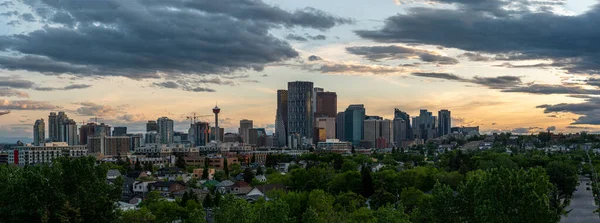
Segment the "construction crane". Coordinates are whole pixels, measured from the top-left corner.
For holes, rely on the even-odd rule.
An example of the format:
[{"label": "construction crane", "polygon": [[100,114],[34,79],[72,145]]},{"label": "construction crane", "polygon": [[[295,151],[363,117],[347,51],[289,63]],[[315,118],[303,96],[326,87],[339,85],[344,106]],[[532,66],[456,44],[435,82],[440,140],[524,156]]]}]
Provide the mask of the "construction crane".
[{"label": "construction crane", "polygon": [[190,120],[190,123],[193,124],[196,122],[197,117],[195,112],[194,111],[193,116],[187,116],[186,119]]}]

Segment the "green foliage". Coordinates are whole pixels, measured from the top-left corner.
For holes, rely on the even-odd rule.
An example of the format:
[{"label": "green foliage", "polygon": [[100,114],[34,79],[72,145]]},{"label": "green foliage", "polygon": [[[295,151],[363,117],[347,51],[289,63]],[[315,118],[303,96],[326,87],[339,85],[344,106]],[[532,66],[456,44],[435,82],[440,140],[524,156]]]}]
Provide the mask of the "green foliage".
[{"label": "green foliage", "polygon": [[111,222],[117,220],[116,203],[120,199],[122,179],[117,181],[113,185],[106,182],[107,168],[103,165],[96,166],[94,157],[73,158],[59,158],[51,165],[40,165],[20,167],[2,165],[0,168],[0,221],[5,222]]},{"label": "green foliage", "polygon": [[357,171],[350,171],[343,173],[335,175],[335,176],[331,182],[329,182],[329,190],[334,193],[346,192],[350,191],[356,193],[361,193],[362,191],[361,174]]},{"label": "green foliage", "polygon": [[232,164],[231,167],[230,176],[235,177],[241,173],[243,172],[243,171],[240,164],[236,163]]},{"label": "green foliage", "polygon": [[155,222],[157,217],[153,215],[151,211],[144,207],[138,210],[130,210],[122,212],[118,220],[116,221],[119,223],[140,223]]},{"label": "green foliage", "polygon": [[361,167],[361,171],[362,187],[361,192],[363,196],[368,198],[369,197],[374,193],[374,186],[373,179],[371,175],[371,167],[370,169],[368,165],[363,165],[362,169]]},{"label": "green foliage", "polygon": [[228,178],[225,171],[220,170],[216,170],[214,175],[213,178],[218,181],[222,181],[227,179]]},{"label": "green foliage", "polygon": [[244,181],[248,183],[252,183],[252,181],[254,178],[254,173],[252,169],[248,167],[244,171]]},{"label": "green foliage", "polygon": [[263,168],[259,165],[257,168],[256,175],[263,175],[264,173]]},{"label": "green foliage", "polygon": [[224,163],[223,168],[225,175],[225,179],[229,178],[230,174],[229,169],[228,160],[225,156],[224,158]]},{"label": "green foliage", "polygon": [[570,164],[562,161],[554,161],[550,162],[546,168],[546,171],[549,177],[550,182],[554,184],[558,188],[559,195],[564,196],[570,197],[576,189],[578,182],[578,177],[576,168]]},{"label": "green foliage", "polygon": [[185,161],[183,157],[182,156],[178,156],[176,159],[176,161],[175,166],[180,168],[184,170],[186,170],[186,166],[187,166]]},{"label": "green foliage", "polygon": [[366,199],[360,195],[356,193],[352,192],[345,192],[347,193],[342,193],[338,194],[335,198],[334,206],[334,210],[338,212],[344,212],[351,213],[359,209],[360,208],[365,206]]},{"label": "green foliage", "polygon": [[407,216],[402,209],[397,209],[395,208],[391,205],[386,205],[379,208],[374,212],[374,216],[376,217],[378,223],[410,223],[408,214]]}]

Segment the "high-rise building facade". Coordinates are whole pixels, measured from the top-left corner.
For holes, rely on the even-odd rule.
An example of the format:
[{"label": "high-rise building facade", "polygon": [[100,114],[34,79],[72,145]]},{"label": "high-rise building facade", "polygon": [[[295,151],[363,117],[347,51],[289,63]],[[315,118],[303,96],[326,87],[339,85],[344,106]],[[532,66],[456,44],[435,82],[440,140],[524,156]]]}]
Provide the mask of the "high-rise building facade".
[{"label": "high-rise building facade", "polygon": [[356,105],[351,105],[346,109],[344,113],[345,119],[344,130],[345,128],[345,140],[350,142],[354,145],[358,145],[363,138],[364,134],[364,128],[363,128],[366,111],[363,104],[358,104]]},{"label": "high-rise building facade", "polygon": [[36,119],[33,129],[33,145],[37,146],[41,146],[45,141],[45,124],[44,119],[38,119],[37,121]]},{"label": "high-rise building facade", "polygon": [[160,135],[160,140],[161,144],[171,144],[173,143],[174,129],[174,124],[173,120],[166,117],[161,117],[156,121],[158,126],[158,132]]},{"label": "high-rise building facade", "polygon": [[92,136],[111,136],[111,126],[108,125],[104,123],[102,123],[94,125],[95,130],[94,131],[94,135]]},{"label": "high-rise building facade", "polygon": [[127,127],[114,127],[113,129],[113,133],[112,136],[123,136],[127,135]]},{"label": "high-rise building facade", "polygon": [[315,116],[316,118],[323,117],[336,117],[337,113],[337,94],[334,92],[317,92],[316,99],[316,109]]},{"label": "high-rise building facade", "polygon": [[341,141],[345,141],[345,113],[343,112],[338,112],[336,118],[336,137]]},{"label": "high-rise building facade", "polygon": [[54,141],[58,139],[58,129],[57,114],[54,112],[50,112],[48,119],[48,137],[50,141]]},{"label": "high-rise building facade", "polygon": [[[407,113],[396,108],[394,112],[394,126],[397,124],[403,123],[404,126],[401,128],[400,126],[396,127],[395,126],[395,131],[396,137],[394,137],[394,140],[399,146],[402,141],[407,141],[412,139],[413,135],[413,133],[411,127],[411,122],[410,115]],[[403,120],[403,122],[401,121],[399,120]],[[399,130],[404,129],[401,131]]]},{"label": "high-rise building facade", "polygon": [[210,138],[210,130],[209,123],[207,122],[197,122],[191,125],[191,130],[192,130],[188,136],[191,140],[193,146],[204,146],[209,142]]},{"label": "high-rise building facade", "polygon": [[437,136],[439,137],[447,135],[451,133],[451,112],[448,110],[440,110],[438,113],[438,124],[437,129],[438,131]]},{"label": "high-rise building facade", "polygon": [[89,136],[94,136],[96,127],[95,129],[96,124],[94,123],[87,123],[86,125],[82,125],[79,130],[79,144],[82,145],[86,145],[88,141],[89,140],[87,140]]},{"label": "high-rise building facade", "polygon": [[249,136],[249,130],[253,128],[253,122],[252,120],[242,119],[244,120],[240,120],[240,126],[238,130],[240,136],[241,136],[243,143],[249,144],[250,143]]},{"label": "high-rise building facade", "polygon": [[436,117],[432,115],[433,114],[425,109],[421,109],[418,117],[413,118],[413,133],[417,139],[420,139],[426,141],[435,138],[437,134],[436,127]]},{"label": "high-rise building facade", "polygon": [[314,109],[313,106],[313,82],[305,82],[297,81],[295,82],[288,82],[288,135],[296,133],[300,134],[301,137],[305,137],[308,139],[312,138]]},{"label": "high-rise building facade", "polygon": [[161,143],[160,142],[160,136],[157,131],[149,131],[151,132],[146,132],[145,135],[144,140],[145,144]]},{"label": "high-rise building facade", "polygon": [[368,148],[372,148],[375,147],[377,139],[381,134],[381,122],[382,120],[378,117],[369,117],[364,120],[363,130],[364,134],[363,137],[364,141],[370,142],[369,143],[371,147]]},{"label": "high-rise building facade", "polygon": [[288,127],[287,129],[288,121],[288,90],[277,90],[277,108],[276,112],[275,131],[276,139],[279,146],[283,146],[287,145],[287,137]]},{"label": "high-rise building facade", "polygon": [[316,128],[320,128],[324,129],[325,133],[325,138],[328,139],[336,139],[336,117],[320,117],[316,118]]},{"label": "high-rise building facade", "polygon": [[63,141],[67,143],[70,146],[74,146],[79,144],[79,140],[78,133],[77,125],[75,121],[71,119],[68,119],[63,122],[62,135],[61,133]]},{"label": "high-rise building facade", "polygon": [[58,115],[54,112],[51,112],[49,116],[49,127],[48,125],[49,131],[49,139],[53,142],[65,142],[66,140],[65,129],[65,124],[68,120],[68,116],[63,112],[59,112]]},{"label": "high-rise building facade", "polygon": [[[385,144],[382,144],[386,146],[376,146],[379,148],[387,148],[393,141],[394,136],[393,121],[388,119],[386,119],[381,121],[381,133],[380,138],[384,138],[384,140]],[[383,145],[380,143],[378,143],[378,145]]]},{"label": "high-rise building facade", "polygon": [[[210,140],[218,141],[216,140],[222,141],[222,140],[224,136],[224,128],[222,128],[210,127]],[[218,139],[216,137],[217,133],[218,134],[220,135]]]},{"label": "high-rise building facade", "polygon": [[316,114],[317,110],[316,111],[317,105],[317,94],[321,92],[324,92],[324,89],[319,87],[314,87],[312,93],[312,105],[311,105],[313,116]]},{"label": "high-rise building facade", "polygon": [[98,153],[102,154],[106,156],[123,156],[127,154],[130,150],[131,146],[131,138],[128,136],[107,136],[101,135],[99,136],[88,137],[88,144],[87,142],[88,153]]},{"label": "high-rise building facade", "polygon": [[156,121],[150,120],[149,120],[146,125],[146,132],[154,131],[158,132],[158,125]]},{"label": "high-rise building facade", "polygon": [[410,140],[408,137],[413,134],[411,133],[413,132],[409,132],[408,128],[407,124],[406,126],[407,121],[401,118],[395,118],[393,121],[393,140],[396,144],[396,146],[401,147],[403,142]]}]

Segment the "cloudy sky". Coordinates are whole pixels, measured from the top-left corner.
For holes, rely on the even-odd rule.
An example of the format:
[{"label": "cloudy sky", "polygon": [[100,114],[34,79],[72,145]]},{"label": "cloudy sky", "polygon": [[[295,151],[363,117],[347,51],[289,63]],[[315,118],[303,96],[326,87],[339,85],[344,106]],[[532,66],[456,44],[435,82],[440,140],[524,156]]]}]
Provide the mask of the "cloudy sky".
[{"label": "cloudy sky", "polygon": [[47,119],[49,111],[64,111],[79,123],[95,118],[114,126],[128,126],[131,132],[142,132],[146,121],[167,116],[177,121],[176,130],[186,130],[186,117],[195,112],[201,120],[211,121],[211,109],[217,102],[221,110],[221,124],[229,131],[235,131],[241,119],[253,119],[256,126],[273,128],[276,107],[276,89],[286,89],[288,81],[303,80],[337,93],[340,112],[350,104],[364,103],[368,114],[391,118],[396,107],[415,115],[421,107],[431,110],[451,109],[454,125],[479,125],[484,132],[507,131],[522,133],[551,129],[562,132],[595,131],[600,129],[600,72],[600,30],[596,27],[600,18],[600,7],[595,0],[321,0],[290,1],[286,0],[113,0],[99,1],[77,0],[0,0],[0,138],[30,137],[35,119]]}]

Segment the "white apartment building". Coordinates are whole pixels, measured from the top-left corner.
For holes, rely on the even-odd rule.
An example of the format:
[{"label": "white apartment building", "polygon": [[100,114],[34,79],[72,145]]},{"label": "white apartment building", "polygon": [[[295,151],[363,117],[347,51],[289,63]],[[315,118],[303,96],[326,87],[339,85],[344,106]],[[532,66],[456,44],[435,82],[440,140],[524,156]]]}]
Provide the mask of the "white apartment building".
[{"label": "white apartment building", "polygon": [[9,152],[8,161],[9,164],[28,165],[44,163],[51,163],[55,159],[61,157],[80,157],[89,155],[87,149],[85,145],[74,145],[70,146],[65,142],[54,142],[52,143],[45,143],[41,146],[30,145],[14,147],[11,154]]}]

